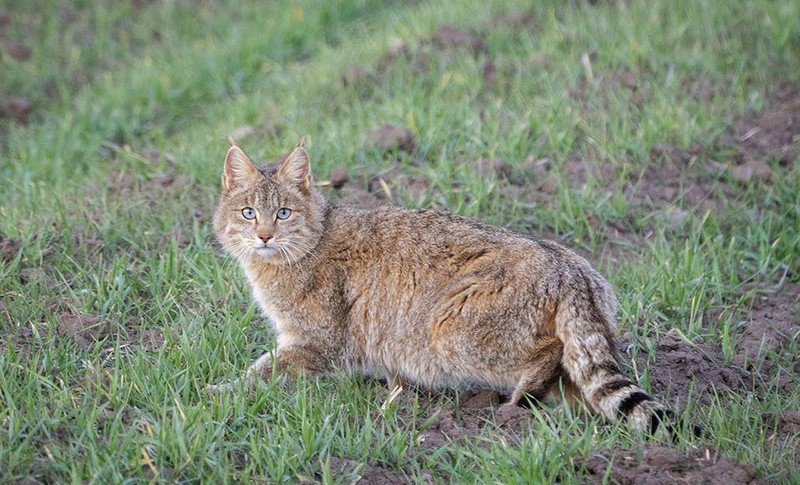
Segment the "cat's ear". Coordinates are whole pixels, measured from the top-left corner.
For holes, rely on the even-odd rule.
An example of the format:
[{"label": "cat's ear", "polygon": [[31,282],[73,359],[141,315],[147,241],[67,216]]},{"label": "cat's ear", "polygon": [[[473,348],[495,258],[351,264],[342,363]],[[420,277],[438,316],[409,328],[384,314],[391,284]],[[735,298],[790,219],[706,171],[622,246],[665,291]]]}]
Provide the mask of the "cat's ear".
[{"label": "cat's ear", "polygon": [[309,192],[312,182],[312,178],[310,168],[310,162],[308,154],[303,145],[304,140],[301,139],[297,146],[287,157],[280,167],[277,175],[284,180],[297,186],[302,192]]},{"label": "cat's ear", "polygon": [[253,183],[259,178],[259,172],[257,168],[243,150],[232,143],[225,157],[224,167],[222,177],[222,185],[224,190],[228,191],[234,188],[248,185]]}]

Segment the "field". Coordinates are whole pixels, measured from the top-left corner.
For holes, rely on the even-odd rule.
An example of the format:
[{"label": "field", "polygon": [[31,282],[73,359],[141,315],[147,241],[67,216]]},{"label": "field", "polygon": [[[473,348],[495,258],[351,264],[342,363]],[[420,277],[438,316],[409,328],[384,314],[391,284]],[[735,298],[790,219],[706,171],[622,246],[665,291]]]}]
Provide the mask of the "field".
[{"label": "field", "polygon": [[[461,483],[642,482],[797,483],[800,478],[800,91],[800,1],[649,0],[444,2],[191,0],[113,2],[4,0],[0,16],[0,481],[29,483],[153,481],[383,483]],[[219,248],[210,225],[229,135],[260,162],[273,161],[305,136],[315,176],[330,199],[366,207],[384,204],[442,208],[573,247],[597,266],[619,293],[619,355],[629,375],[679,413],[684,423],[675,441],[643,438],[580,410],[555,405],[523,409],[499,405],[504,397],[488,390],[406,391],[391,401],[385,383],[345,375],[264,382],[251,394],[208,396],[205,385],[231,380],[274,343],[269,323],[255,308],[240,269]]]}]

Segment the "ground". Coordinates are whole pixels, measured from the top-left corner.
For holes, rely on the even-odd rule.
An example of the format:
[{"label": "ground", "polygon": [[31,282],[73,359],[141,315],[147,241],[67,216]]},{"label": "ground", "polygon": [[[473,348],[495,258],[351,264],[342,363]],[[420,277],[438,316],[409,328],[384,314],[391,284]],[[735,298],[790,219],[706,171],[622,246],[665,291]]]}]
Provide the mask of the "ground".
[{"label": "ground", "polygon": [[[45,3],[12,1],[0,9],[0,357],[0,477],[30,483],[76,480],[124,481],[219,480],[360,483],[453,482],[796,483],[800,437],[800,98],[798,8],[793,2],[538,2],[535,6],[512,0],[453,5],[345,0],[337,2],[180,2]],[[261,161],[278,161],[304,136],[319,187],[332,200],[367,208],[387,204],[446,209],[573,247],[608,277],[620,297],[618,351],[627,373],[680,416],[676,437],[645,438],[559,402],[516,408],[491,389],[405,390],[393,398],[383,382],[342,375],[326,378],[274,379],[232,396],[208,396],[204,385],[238,376],[250,361],[274,345],[269,322],[259,315],[239,270],[222,254],[210,226],[228,136]]]}]

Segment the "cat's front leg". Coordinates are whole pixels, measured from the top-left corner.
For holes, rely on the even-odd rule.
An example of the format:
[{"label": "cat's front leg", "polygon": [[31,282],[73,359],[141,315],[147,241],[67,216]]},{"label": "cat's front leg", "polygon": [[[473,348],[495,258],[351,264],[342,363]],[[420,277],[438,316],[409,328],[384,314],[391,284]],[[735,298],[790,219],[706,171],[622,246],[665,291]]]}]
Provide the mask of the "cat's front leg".
[{"label": "cat's front leg", "polygon": [[243,380],[248,388],[252,389],[259,380],[271,380],[274,367],[278,374],[285,374],[296,375],[300,373],[323,374],[327,373],[333,368],[333,359],[324,350],[312,345],[291,344],[277,349],[275,355],[270,352],[265,353],[249,366],[243,377],[232,382],[206,386],[206,391],[214,393],[223,393],[230,392],[237,388]]},{"label": "cat's front leg", "polygon": [[273,355],[270,351],[261,356],[249,366],[243,378],[227,383],[215,384],[206,385],[206,391],[212,393],[228,393],[237,388],[242,380],[246,382],[248,388],[252,389],[259,379],[264,380],[268,379],[271,375],[273,367]]}]

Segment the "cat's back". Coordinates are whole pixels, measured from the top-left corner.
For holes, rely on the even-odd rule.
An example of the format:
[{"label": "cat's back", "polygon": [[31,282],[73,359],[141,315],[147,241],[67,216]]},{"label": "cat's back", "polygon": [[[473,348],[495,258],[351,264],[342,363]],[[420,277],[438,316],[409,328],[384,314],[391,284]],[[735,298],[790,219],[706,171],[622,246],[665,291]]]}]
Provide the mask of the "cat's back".
[{"label": "cat's back", "polygon": [[511,230],[490,225],[445,211],[430,209],[409,209],[387,206],[367,210],[333,205],[327,225],[323,253],[339,264],[359,270],[382,268],[384,272],[401,274],[412,270],[420,275],[437,274],[445,278],[457,273],[480,268],[487,271],[497,269],[509,273],[521,273],[529,277],[550,274],[567,274],[590,264],[572,251],[552,241],[535,239]]}]

